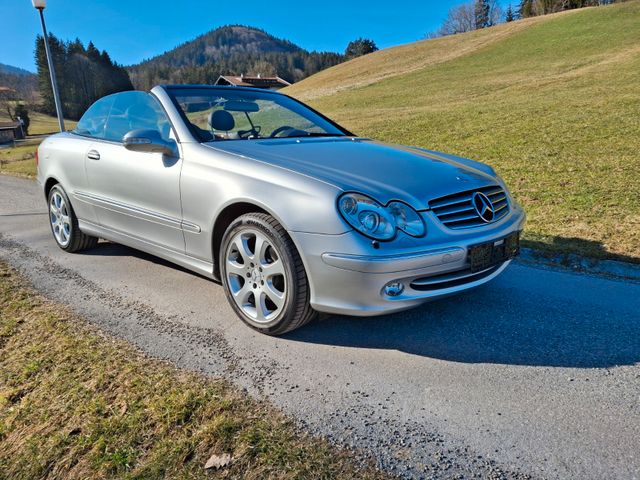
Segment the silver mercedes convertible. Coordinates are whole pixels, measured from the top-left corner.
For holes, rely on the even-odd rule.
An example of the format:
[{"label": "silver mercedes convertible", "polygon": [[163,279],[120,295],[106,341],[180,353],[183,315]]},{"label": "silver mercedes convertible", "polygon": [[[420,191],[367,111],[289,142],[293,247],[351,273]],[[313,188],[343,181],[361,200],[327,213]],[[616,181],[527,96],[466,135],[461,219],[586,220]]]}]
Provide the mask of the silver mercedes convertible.
[{"label": "silver mercedes convertible", "polygon": [[526,216],[494,169],[482,163],[418,148],[387,144],[356,136],[313,109],[284,94],[251,88],[178,85],[154,87],[150,92],[134,91],[118,93],[98,100],[84,113],[75,130],[50,136],[38,149],[38,178],[47,200],[52,234],[59,247],[70,253],[94,247],[100,237],[148,252],[221,282],[231,307],[245,323],[265,334],[279,335],[304,325],[318,312],[365,316],[395,312],[481,285],[499,275],[519,251],[519,238]]}]

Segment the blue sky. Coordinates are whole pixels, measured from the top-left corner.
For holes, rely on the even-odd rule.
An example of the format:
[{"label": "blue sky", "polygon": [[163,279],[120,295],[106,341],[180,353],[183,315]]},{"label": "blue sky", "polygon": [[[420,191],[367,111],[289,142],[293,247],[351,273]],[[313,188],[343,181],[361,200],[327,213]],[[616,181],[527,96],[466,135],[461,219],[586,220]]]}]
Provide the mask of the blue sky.
[{"label": "blue sky", "polygon": [[[450,7],[459,4],[462,0],[407,0],[394,2],[377,0],[364,1],[328,0],[321,2],[278,2],[239,0],[235,2],[183,0],[175,1],[123,0],[48,0],[45,15],[48,29],[59,37],[65,39],[79,38],[86,44],[91,39],[99,49],[106,49],[114,60],[125,65],[131,64],[161,53],[216,27],[236,23],[259,27],[276,36],[287,39],[309,50],[326,50],[342,52],[349,41],[360,36],[372,38],[381,48],[417,40],[440,25]],[[40,32],[39,19],[29,0],[0,0],[0,62],[34,71],[33,51],[35,35]]]}]

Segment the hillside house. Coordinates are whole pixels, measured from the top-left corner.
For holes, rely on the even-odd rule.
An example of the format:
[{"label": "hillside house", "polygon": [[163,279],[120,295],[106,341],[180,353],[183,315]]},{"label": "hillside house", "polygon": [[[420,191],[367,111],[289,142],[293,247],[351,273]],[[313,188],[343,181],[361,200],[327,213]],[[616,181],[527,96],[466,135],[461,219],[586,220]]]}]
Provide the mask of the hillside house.
[{"label": "hillside house", "polygon": [[0,122],[0,144],[12,142],[16,139],[24,139],[24,133],[20,122]]},{"label": "hillside house", "polygon": [[216,81],[215,85],[252,87],[273,90],[278,90],[292,84],[277,76],[273,77],[265,77],[260,75],[254,76],[246,76],[242,75],[238,76],[222,75]]},{"label": "hillside house", "polygon": [[[24,134],[21,123],[16,121],[6,121],[4,122],[0,122],[0,144],[12,142],[16,139],[24,139]],[[12,88],[0,85],[0,98],[5,99],[12,99],[16,92]]]}]

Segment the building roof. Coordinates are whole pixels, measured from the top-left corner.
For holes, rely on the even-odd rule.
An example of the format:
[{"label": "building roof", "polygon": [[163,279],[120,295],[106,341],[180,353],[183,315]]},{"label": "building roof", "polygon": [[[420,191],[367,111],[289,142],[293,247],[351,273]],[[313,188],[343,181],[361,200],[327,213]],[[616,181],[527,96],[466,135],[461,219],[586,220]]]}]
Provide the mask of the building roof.
[{"label": "building roof", "polygon": [[0,130],[12,130],[20,127],[21,126],[20,122],[15,121],[17,122],[0,122]]},{"label": "building roof", "polygon": [[254,76],[246,76],[242,75],[238,76],[225,75],[221,75],[216,82],[216,85],[227,84],[236,86],[240,86],[260,88],[283,88],[292,84],[277,76],[272,77]]}]

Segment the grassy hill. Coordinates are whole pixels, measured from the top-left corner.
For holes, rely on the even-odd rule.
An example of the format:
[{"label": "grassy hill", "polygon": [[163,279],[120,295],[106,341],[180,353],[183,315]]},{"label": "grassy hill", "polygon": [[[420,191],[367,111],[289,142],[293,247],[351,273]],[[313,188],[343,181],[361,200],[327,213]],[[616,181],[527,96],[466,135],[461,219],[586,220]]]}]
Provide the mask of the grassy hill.
[{"label": "grassy hill", "polygon": [[527,244],[547,250],[580,253],[596,257],[622,258],[640,263],[640,2],[634,1],[613,6],[589,8],[524,20],[466,34],[419,42],[383,50],[330,68],[289,87],[285,92],[307,102],[361,135],[387,141],[431,148],[489,162],[506,179],[514,195],[525,207],[529,216],[526,234]]}]

